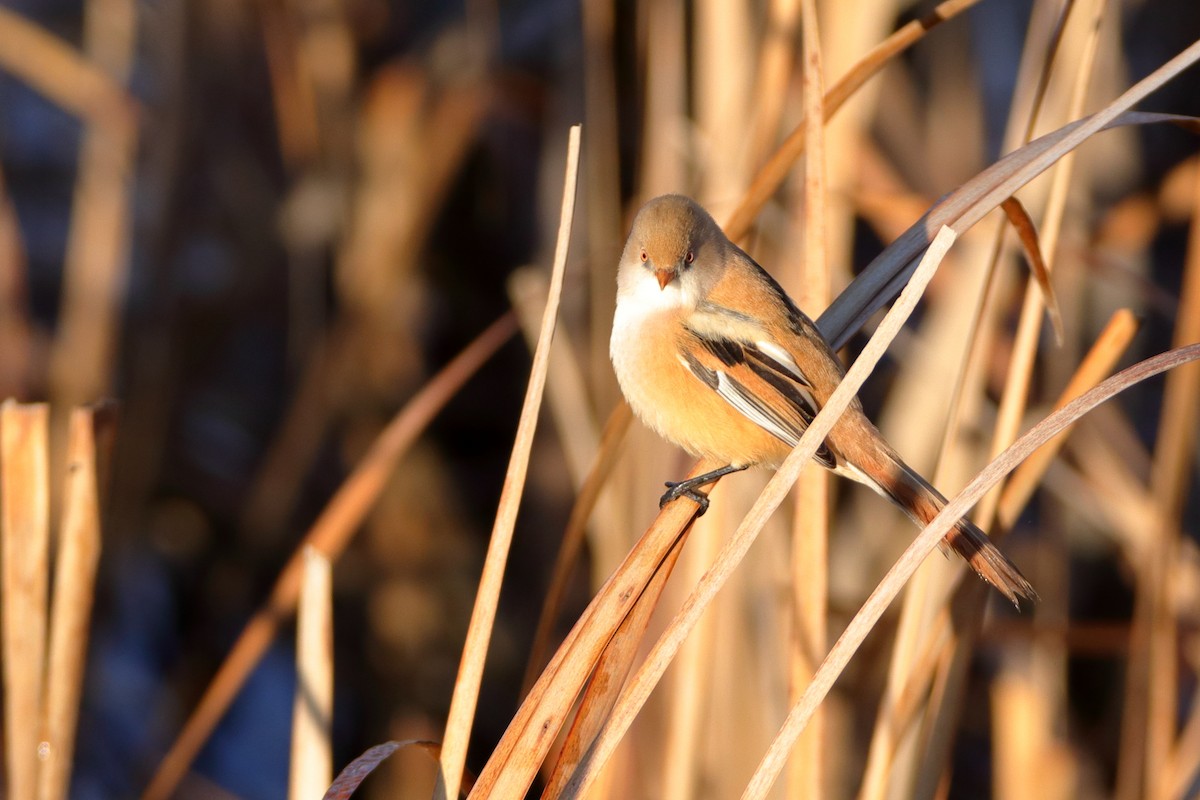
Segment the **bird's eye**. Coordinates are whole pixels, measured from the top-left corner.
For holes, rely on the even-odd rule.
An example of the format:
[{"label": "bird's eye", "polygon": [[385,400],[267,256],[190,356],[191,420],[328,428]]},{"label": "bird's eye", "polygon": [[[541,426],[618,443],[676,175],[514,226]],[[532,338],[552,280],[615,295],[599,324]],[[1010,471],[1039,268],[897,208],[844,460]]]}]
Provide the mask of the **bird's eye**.
[{"label": "bird's eye", "polygon": [[693,251],[688,251],[685,256],[685,263],[689,264],[693,263],[695,257]]},{"label": "bird's eye", "polygon": [[642,250],[640,254],[640,258],[642,262],[646,262],[648,259],[648,255],[646,251]]}]

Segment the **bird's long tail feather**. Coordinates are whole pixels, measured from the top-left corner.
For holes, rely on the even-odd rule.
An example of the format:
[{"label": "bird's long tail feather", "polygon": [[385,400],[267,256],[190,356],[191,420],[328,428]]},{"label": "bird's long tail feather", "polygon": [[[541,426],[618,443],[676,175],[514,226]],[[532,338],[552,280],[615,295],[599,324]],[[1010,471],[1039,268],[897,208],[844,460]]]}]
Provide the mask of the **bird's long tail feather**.
[{"label": "bird's long tail feather", "polygon": [[[1036,603],[1038,596],[1032,586],[1017,567],[990,540],[986,533],[964,517],[951,530],[942,541],[942,546],[952,550],[965,560],[980,577],[1000,591],[1009,601],[1019,608],[1021,597]],[[888,453],[891,463],[886,475],[872,476],[868,483],[893,501],[921,526],[928,525],[947,504],[946,498],[894,453]]]}]

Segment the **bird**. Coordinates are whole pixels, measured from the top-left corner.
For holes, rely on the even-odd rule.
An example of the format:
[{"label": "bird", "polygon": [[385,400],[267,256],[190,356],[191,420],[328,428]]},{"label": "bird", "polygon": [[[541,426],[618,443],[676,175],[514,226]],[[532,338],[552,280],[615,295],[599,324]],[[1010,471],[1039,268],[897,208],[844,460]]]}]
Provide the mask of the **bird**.
[{"label": "bird", "polygon": [[[617,295],[609,353],[620,388],[636,416],[656,433],[695,456],[711,458],[726,466],[684,481],[668,482],[660,506],[686,495],[706,511],[709,499],[695,490],[725,475],[755,466],[778,468],[845,375],[841,362],[817,328],[767,272],[731,240],[703,207],[686,196],[668,193],[648,201],[635,216],[617,269]],[[926,526],[947,504],[946,498],[901,458],[867,417],[856,396],[829,433],[813,458],[836,474],[864,484],[895,504],[920,526]],[[1020,609],[1020,598],[1037,601],[1033,586],[980,528],[963,518],[940,543],[963,558],[976,573]]]}]

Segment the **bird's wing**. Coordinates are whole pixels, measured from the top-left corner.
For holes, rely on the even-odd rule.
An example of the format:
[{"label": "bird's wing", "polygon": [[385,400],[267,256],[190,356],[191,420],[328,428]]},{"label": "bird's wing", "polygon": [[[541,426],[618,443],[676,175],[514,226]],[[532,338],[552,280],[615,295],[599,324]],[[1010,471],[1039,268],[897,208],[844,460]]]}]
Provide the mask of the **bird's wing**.
[{"label": "bird's wing", "polygon": [[[767,337],[748,320],[741,320],[742,325],[724,326],[725,335],[717,332],[723,328],[711,315],[721,315],[725,310],[712,307],[701,309],[688,320],[687,328],[690,338],[683,350],[682,362],[694,375],[738,412],[789,446],[794,447],[819,409],[807,380],[788,352]],[[815,457],[829,468],[834,466],[833,454],[823,444]],[[754,338],[741,340],[747,333]]]}]

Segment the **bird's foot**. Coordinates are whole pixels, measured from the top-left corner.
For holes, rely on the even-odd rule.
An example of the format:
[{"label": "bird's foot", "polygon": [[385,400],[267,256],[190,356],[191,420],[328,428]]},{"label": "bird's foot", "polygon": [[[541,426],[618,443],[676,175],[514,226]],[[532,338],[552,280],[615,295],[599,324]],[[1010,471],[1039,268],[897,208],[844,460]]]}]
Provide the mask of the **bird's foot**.
[{"label": "bird's foot", "polygon": [[686,497],[699,505],[696,517],[703,516],[709,506],[709,499],[704,495],[696,491],[690,481],[672,482],[668,481],[664,483],[668,490],[661,497],[659,503],[660,510],[670,502],[681,497]]}]

